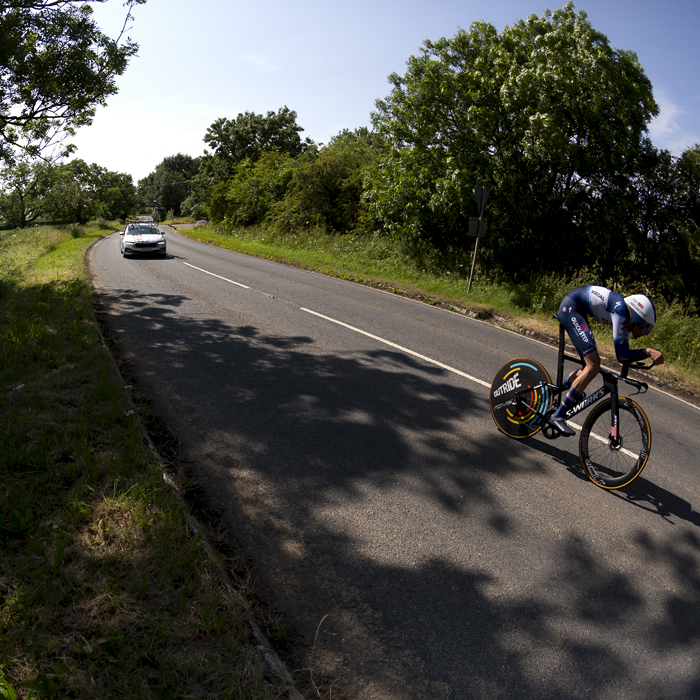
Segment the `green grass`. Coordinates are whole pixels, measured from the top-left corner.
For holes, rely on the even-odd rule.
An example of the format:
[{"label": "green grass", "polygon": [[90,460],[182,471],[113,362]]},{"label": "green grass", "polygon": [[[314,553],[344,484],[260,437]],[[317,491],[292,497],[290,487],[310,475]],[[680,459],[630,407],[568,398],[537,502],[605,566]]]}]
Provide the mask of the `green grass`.
[{"label": "green grass", "polygon": [[[585,269],[574,279],[558,275],[547,275],[527,285],[517,285],[486,279],[477,268],[470,291],[469,284],[473,252],[450,252],[442,257],[427,249],[410,249],[380,234],[329,235],[313,230],[295,234],[284,234],[260,227],[230,229],[211,224],[201,228],[180,230],[183,234],[198,240],[252,255],[276,260],[420,298],[427,302],[492,317],[503,318],[502,324],[514,330],[546,336],[554,342],[558,340],[558,323],[551,318],[566,292],[578,285],[591,283],[591,278]],[[658,323],[651,337],[630,342],[634,348],[650,344],[665,351],[666,365],[654,368],[654,378],[666,388],[686,395],[700,393],[700,318],[677,305],[657,298]],[[604,327],[598,327],[595,334],[602,355],[614,359],[611,331]]]},{"label": "green grass", "polygon": [[208,555],[203,541],[189,534],[183,506],[163,480],[161,470],[146,442],[141,420],[103,343],[93,316],[91,290],[86,281],[83,257],[88,245],[114,228],[108,224],[90,227],[47,227],[0,233],[0,698],[285,698],[283,686],[265,669],[250,633],[245,599],[228,595],[222,588],[217,566]]}]

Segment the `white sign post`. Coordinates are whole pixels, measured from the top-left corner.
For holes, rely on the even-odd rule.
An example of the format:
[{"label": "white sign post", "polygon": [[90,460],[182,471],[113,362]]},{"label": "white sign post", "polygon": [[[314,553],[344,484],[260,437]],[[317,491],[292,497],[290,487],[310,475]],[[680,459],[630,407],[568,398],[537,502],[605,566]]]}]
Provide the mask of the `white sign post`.
[{"label": "white sign post", "polygon": [[488,219],[484,218],[483,215],[488,198],[491,192],[490,188],[482,186],[476,186],[474,190],[479,216],[470,218],[469,236],[476,236],[475,248],[467,292],[471,292],[472,281],[478,252],[479,242],[486,234]]}]

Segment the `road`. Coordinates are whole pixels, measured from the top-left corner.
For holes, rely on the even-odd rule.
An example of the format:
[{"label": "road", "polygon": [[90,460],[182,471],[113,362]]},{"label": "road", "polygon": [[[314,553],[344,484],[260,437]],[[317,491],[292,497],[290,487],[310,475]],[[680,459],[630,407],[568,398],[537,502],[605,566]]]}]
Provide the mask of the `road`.
[{"label": "road", "polygon": [[681,700],[700,697],[700,495],[698,409],[653,389],[640,399],[653,427],[652,455],[643,474],[625,491],[605,492],[589,482],[579,468],[576,439],[514,441],[498,433],[489,414],[488,388],[496,371],[512,356],[532,356],[554,371],[555,350],[488,324],[370,288],[208,246],[168,232],[168,258],[122,260],[114,234],[90,250],[89,266],[105,317],[156,411],[181,441],[181,467],[201,485],[202,496],[224,535],[232,537],[249,552],[260,589],[288,627],[288,664],[303,689],[311,682],[306,668],[314,667],[316,682],[334,682],[333,698],[510,699]]}]

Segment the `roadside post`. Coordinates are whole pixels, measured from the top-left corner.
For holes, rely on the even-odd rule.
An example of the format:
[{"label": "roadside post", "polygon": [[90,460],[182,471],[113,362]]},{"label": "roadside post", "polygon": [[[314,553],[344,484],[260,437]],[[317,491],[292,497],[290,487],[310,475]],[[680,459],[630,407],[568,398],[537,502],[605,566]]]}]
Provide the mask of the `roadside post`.
[{"label": "roadside post", "polygon": [[486,235],[487,225],[488,219],[483,217],[485,206],[491,192],[490,188],[483,186],[475,186],[474,193],[477,205],[479,216],[470,218],[469,235],[476,237],[476,241],[468,287],[468,292],[470,292],[473,278],[480,240]]}]

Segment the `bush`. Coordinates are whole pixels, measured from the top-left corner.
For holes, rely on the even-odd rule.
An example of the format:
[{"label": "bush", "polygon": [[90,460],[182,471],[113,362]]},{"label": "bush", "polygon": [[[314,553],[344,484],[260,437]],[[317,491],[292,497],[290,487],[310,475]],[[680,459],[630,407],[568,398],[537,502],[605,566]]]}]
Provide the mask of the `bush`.
[{"label": "bush", "polygon": [[313,226],[329,232],[349,232],[357,229],[361,224],[365,210],[362,198],[364,169],[372,158],[371,136],[365,128],[354,132],[345,132],[331,140],[330,144],[317,153],[310,153],[297,160],[286,196],[272,207],[269,220],[276,228],[286,230],[297,230]]},{"label": "bush", "polygon": [[697,369],[700,365],[700,319],[691,309],[683,308],[677,303],[667,304],[662,300],[655,302],[657,313],[657,323],[653,333],[653,345],[664,351],[665,359],[686,369]]},{"label": "bush", "polygon": [[283,197],[292,176],[292,158],[287,154],[275,152],[264,152],[256,162],[246,159],[237,166],[235,175],[228,181],[215,186],[207,208],[213,220],[222,221],[239,226],[245,226],[258,224],[264,221],[272,205]]}]

